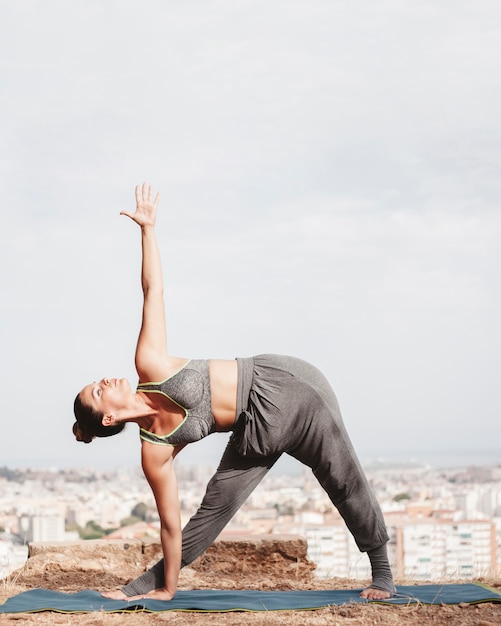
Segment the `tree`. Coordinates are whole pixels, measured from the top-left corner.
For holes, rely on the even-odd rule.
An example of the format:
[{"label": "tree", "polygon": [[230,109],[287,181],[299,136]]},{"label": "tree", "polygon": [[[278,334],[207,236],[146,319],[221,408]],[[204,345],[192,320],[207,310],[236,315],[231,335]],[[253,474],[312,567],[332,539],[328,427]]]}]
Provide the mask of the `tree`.
[{"label": "tree", "polygon": [[97,539],[101,538],[107,534],[105,530],[95,522],[92,520],[86,523],[85,529],[81,529],[80,535],[82,539],[86,540]]},{"label": "tree", "polygon": [[147,517],[148,509],[145,503],[141,502],[137,504],[136,504],[131,511],[131,516],[134,517],[138,518],[143,521],[146,521]]},{"label": "tree", "polygon": [[407,493],[402,493],[395,495],[393,499],[395,502],[399,502],[403,500],[410,500],[411,498],[409,494]]},{"label": "tree", "polygon": [[125,518],[120,521],[120,525],[121,527],[128,526],[135,524],[141,521],[144,521],[139,518],[139,517],[132,515],[126,518]]}]

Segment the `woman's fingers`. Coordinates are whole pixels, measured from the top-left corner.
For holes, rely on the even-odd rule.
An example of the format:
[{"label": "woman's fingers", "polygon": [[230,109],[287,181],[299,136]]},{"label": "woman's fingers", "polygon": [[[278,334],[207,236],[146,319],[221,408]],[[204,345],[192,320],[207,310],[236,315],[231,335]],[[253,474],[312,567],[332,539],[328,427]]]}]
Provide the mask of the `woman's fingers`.
[{"label": "woman's fingers", "polygon": [[128,211],[121,211],[120,214],[129,217],[139,224],[154,223],[157,206],[160,198],[160,194],[158,191],[153,200],[153,190],[152,186],[144,182],[142,185],[135,185],[136,210],[134,214]]},{"label": "woman's fingers", "polygon": [[153,193],[152,186],[146,183],[143,183],[142,190],[142,198],[143,202],[148,201],[146,202],[151,202]]},{"label": "woman's fingers", "polygon": [[151,203],[155,206],[158,202],[159,198],[159,193],[157,193],[153,201],[153,186],[145,183],[141,186],[137,185],[135,189],[136,197],[136,203],[138,204],[146,202]]}]

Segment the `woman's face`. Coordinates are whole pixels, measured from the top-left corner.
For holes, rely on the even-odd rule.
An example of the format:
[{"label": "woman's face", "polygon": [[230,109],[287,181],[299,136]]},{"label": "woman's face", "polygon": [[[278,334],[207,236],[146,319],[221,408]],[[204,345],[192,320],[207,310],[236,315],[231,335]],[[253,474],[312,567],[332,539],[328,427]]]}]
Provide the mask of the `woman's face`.
[{"label": "woman's face", "polygon": [[119,409],[124,407],[126,398],[130,395],[131,389],[128,380],[124,378],[118,379],[103,378],[101,381],[92,383],[84,387],[80,393],[80,399],[85,405],[90,406],[93,410],[104,414],[115,413]]}]

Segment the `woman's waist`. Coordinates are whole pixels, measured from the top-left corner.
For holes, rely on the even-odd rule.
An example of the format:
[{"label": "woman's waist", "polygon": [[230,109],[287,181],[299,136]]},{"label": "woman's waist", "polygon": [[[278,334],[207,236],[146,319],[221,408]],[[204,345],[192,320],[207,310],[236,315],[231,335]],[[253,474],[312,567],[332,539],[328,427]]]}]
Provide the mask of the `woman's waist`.
[{"label": "woman's waist", "polygon": [[239,374],[237,360],[220,360],[216,359],[209,362],[212,412],[216,423],[216,427],[218,431],[226,431],[231,429],[235,422],[237,411],[237,390]]},{"label": "woman's waist", "polygon": [[[273,387],[281,387],[286,383],[290,383],[294,380],[296,385],[300,380],[317,382],[320,371],[309,363],[295,357],[273,354],[262,354],[253,357],[239,358],[230,361],[216,360],[210,362],[212,408],[216,423],[217,430],[231,430],[239,416],[247,409],[251,390],[255,381],[271,382]],[[256,371],[258,378],[254,381]]]}]

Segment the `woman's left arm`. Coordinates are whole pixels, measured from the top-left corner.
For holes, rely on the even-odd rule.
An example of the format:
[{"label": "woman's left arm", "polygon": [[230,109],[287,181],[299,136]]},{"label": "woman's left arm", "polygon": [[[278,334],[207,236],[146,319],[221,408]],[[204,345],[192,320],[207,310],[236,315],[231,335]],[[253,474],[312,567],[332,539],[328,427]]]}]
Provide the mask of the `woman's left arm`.
[{"label": "woman's left arm", "polygon": [[179,501],[177,485],[173,464],[176,448],[160,446],[147,442],[142,443],[142,464],[144,473],[152,489],[156,502],[161,524],[160,534],[164,561],[164,570],[165,582],[163,588],[150,591],[145,597],[161,600],[170,600],[175,595],[181,563],[182,541],[182,536]]}]

